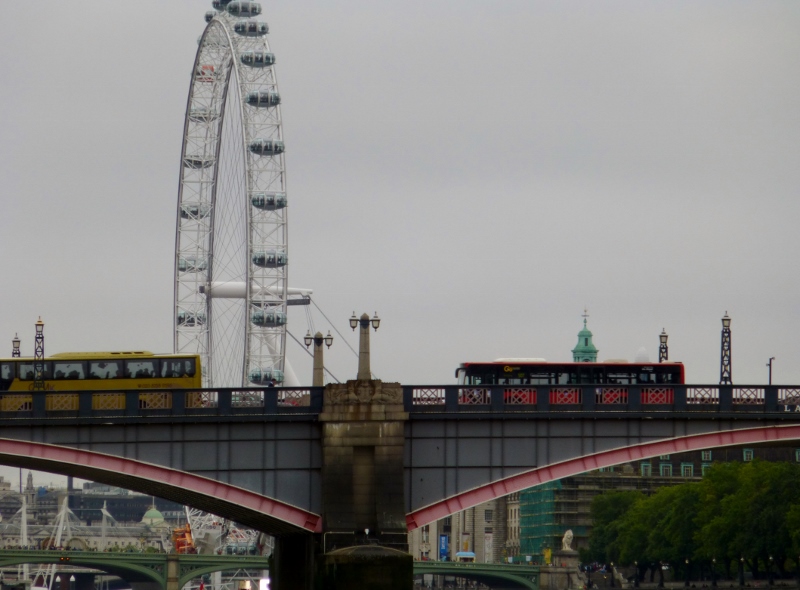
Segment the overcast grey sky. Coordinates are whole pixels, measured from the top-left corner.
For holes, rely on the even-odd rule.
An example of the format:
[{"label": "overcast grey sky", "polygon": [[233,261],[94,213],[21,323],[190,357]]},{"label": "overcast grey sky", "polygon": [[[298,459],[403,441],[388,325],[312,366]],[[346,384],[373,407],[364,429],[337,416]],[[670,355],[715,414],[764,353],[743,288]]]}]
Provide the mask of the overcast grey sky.
[{"label": "overcast grey sky", "polygon": [[[670,334],[670,359],[684,361],[691,383],[718,382],[721,319],[726,309],[732,317],[734,383],[765,383],[767,358],[775,356],[775,382],[800,385],[800,279],[797,272],[800,166],[800,4],[793,0],[701,2],[450,1],[272,0],[263,4],[282,95],[290,210],[290,285],[315,289],[315,301],[356,346],[357,338],[346,326],[351,312],[378,312],[384,321],[372,340],[373,372],[384,380],[415,384],[451,383],[458,363],[512,356],[570,360],[585,306],[601,358],[633,358],[643,345],[655,360],[660,329]],[[71,2],[7,2],[0,23],[0,192],[0,244],[5,255],[0,290],[0,352],[19,331],[25,355],[33,353],[33,325],[39,315],[46,321],[46,351],[146,349],[172,351],[173,254],[181,137],[192,64],[210,1]],[[326,363],[340,380],[355,378],[356,360],[337,336]],[[290,342],[288,355],[303,383],[311,381],[311,364],[304,351]],[[300,338],[308,328],[302,309],[292,308],[291,331]],[[314,328],[329,329],[317,314]]]}]

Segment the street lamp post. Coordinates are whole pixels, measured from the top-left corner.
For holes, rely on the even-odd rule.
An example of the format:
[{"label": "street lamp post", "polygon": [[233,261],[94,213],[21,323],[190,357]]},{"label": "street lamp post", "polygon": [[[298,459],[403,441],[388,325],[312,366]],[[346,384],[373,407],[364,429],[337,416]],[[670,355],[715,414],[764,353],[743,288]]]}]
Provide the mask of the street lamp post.
[{"label": "street lamp post", "polygon": [[740,557],[739,566],[739,586],[743,587],[744,585],[744,556]]},{"label": "street lamp post", "polygon": [[772,556],[769,556],[767,567],[768,567],[768,585],[770,586],[774,585],[773,568],[773,563],[774,561]]},{"label": "street lamp post", "polygon": [[796,569],[796,574],[798,587],[800,587],[800,556],[799,554],[797,558]]},{"label": "street lamp post", "polygon": [[668,339],[668,335],[662,327],[662,332],[659,336],[660,345],[659,346],[659,363],[661,363],[668,360],[668,347],[667,343]]},{"label": "street lamp post", "polygon": [[775,359],[775,357],[770,357],[767,364],[768,368],[768,384],[772,386],[772,368],[773,362]]},{"label": "street lamp post", "polygon": [[613,588],[615,587],[614,574],[614,563],[610,561],[610,587]]},{"label": "street lamp post", "polygon": [[333,338],[329,331],[327,336],[323,337],[322,332],[317,332],[313,337],[309,330],[304,338],[304,343],[309,348],[313,342],[314,346],[313,355],[313,377],[312,386],[316,387],[320,387],[324,386],[324,374],[323,351],[323,342],[329,349],[332,344]]},{"label": "street lamp post", "polygon": [[356,318],[355,311],[349,321],[350,327],[354,330],[360,326],[359,363],[358,367],[357,380],[371,380],[369,334],[369,330],[370,323],[376,332],[381,321],[376,312],[371,320],[365,312],[360,318]]},{"label": "street lamp post", "polygon": [[716,572],[716,559],[712,557],[712,566],[711,570],[712,582],[712,587],[717,587]]},{"label": "street lamp post", "polygon": [[35,338],[34,359],[35,363],[34,368],[34,390],[44,390],[44,343],[43,332],[44,324],[40,316],[35,325]]},{"label": "street lamp post", "polygon": [[690,563],[688,558],[686,558],[685,561],[685,570],[686,568],[684,586],[688,588],[690,584]]},{"label": "street lamp post", "polygon": [[635,570],[634,575],[634,588],[639,588],[639,574],[638,561],[634,561]]},{"label": "street lamp post", "polygon": [[722,319],[721,348],[720,373],[720,385],[732,385],[732,379],[731,341],[731,332],[730,328],[731,320],[726,311]]},{"label": "street lamp post", "polygon": [[20,346],[21,342],[17,334],[15,332],[15,336],[12,340],[12,358],[20,358]]}]

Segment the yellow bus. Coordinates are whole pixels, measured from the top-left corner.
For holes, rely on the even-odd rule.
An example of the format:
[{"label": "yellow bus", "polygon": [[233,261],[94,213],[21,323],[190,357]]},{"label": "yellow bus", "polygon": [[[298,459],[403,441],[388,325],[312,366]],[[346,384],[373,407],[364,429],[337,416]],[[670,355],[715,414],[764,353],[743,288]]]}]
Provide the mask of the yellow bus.
[{"label": "yellow bus", "polygon": [[[128,352],[96,352],[56,354],[41,361],[44,387],[45,391],[69,391],[88,390],[97,391],[147,389],[188,389],[201,387],[200,358],[195,355],[157,355],[147,351],[132,351]],[[0,359],[0,392],[33,391],[37,361],[31,357],[22,358]]]}]

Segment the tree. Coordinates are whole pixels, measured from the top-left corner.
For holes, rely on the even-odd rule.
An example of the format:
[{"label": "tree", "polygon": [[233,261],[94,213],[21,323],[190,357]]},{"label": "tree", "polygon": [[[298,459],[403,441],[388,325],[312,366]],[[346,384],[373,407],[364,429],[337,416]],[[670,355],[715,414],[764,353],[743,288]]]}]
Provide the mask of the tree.
[{"label": "tree", "polygon": [[592,517],[593,526],[589,541],[589,559],[603,563],[619,561],[620,555],[619,541],[621,540],[620,527],[623,521],[623,516],[629,511],[631,507],[645,498],[642,493],[634,491],[625,491],[601,494],[593,499],[590,512]]}]

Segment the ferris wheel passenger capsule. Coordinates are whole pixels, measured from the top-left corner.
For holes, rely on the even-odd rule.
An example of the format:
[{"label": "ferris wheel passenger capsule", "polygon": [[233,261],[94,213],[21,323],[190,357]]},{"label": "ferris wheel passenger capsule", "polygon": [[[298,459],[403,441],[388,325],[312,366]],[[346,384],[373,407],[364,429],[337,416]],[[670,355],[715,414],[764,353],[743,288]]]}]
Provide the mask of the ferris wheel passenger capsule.
[{"label": "ferris wheel passenger capsule", "polygon": [[268,24],[265,22],[241,20],[234,24],[234,31],[240,35],[250,37],[257,37],[266,35],[269,31]]},{"label": "ferris wheel passenger capsule", "polygon": [[284,208],[287,203],[286,193],[270,192],[264,193],[256,193],[251,196],[251,202],[254,207],[258,209],[270,211]]},{"label": "ferris wheel passenger capsule", "polygon": [[260,68],[263,67],[268,67],[275,64],[275,57],[273,53],[262,51],[251,51],[247,52],[243,52],[240,57],[241,63],[247,66]]},{"label": "ferris wheel passenger capsule", "polygon": [[249,106],[260,107],[270,107],[280,105],[280,96],[277,92],[269,91],[254,91],[247,94],[245,101]]},{"label": "ferris wheel passenger capsule", "polygon": [[252,254],[252,263],[256,266],[263,268],[276,268],[286,266],[288,259],[286,252],[278,250],[268,250],[266,251],[257,251]]},{"label": "ferris wheel passenger capsule", "polygon": [[261,4],[249,1],[235,1],[227,3],[227,9],[228,13],[234,16],[241,16],[245,17],[250,16],[256,16],[261,14]]},{"label": "ferris wheel passenger capsule", "polygon": [[189,112],[189,119],[194,122],[207,123],[212,122],[219,118],[219,113],[212,109],[204,108],[192,108]]},{"label": "ferris wheel passenger capsule", "polygon": [[214,162],[214,158],[209,157],[195,156],[188,156],[184,158],[184,166],[188,168],[196,169],[200,169],[210,167]]},{"label": "ferris wheel passenger capsule", "polygon": [[177,315],[176,319],[177,325],[189,327],[206,325],[206,317],[204,313],[197,313],[181,311]]},{"label": "ferris wheel passenger capsule", "polygon": [[253,369],[248,373],[248,378],[251,383],[265,385],[283,382],[284,377],[283,372],[278,369],[270,368]]},{"label": "ferris wheel passenger capsule", "polygon": [[208,268],[207,260],[203,258],[187,257],[178,259],[178,270],[181,272],[197,272],[204,271]]},{"label": "ferris wheel passenger capsule", "polygon": [[205,218],[208,216],[211,210],[211,205],[202,203],[200,204],[182,204],[180,210],[180,215],[182,219],[193,220],[197,220]]},{"label": "ferris wheel passenger capsule", "polygon": [[283,153],[285,148],[283,141],[277,140],[259,138],[252,141],[248,147],[250,151],[258,155],[277,155]]},{"label": "ferris wheel passenger capsule", "polygon": [[224,10],[231,1],[232,0],[212,0],[212,5],[215,10],[220,11]]},{"label": "ferris wheel passenger capsule", "polygon": [[285,313],[272,311],[256,310],[251,315],[251,320],[254,325],[261,327],[279,327],[286,324],[287,320],[287,316]]},{"label": "ferris wheel passenger capsule", "polygon": [[212,11],[207,11],[204,18],[207,23],[210,23],[216,15],[216,12]]}]

